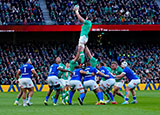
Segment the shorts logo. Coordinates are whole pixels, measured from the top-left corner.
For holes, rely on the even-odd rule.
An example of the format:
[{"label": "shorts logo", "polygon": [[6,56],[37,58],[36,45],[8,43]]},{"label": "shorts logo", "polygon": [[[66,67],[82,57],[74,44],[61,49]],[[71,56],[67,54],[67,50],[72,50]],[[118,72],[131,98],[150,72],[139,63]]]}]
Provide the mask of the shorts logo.
[{"label": "shorts logo", "polygon": [[111,85],[107,84],[105,84],[109,87]]},{"label": "shorts logo", "polygon": [[31,84],[28,85],[31,86]]},{"label": "shorts logo", "polygon": [[54,83],[57,84],[57,82]]},{"label": "shorts logo", "polygon": [[96,85],[94,85],[94,88],[96,88]]},{"label": "shorts logo", "polygon": [[135,85],[136,87],[136,83],[132,83]]},{"label": "shorts logo", "polygon": [[81,87],[81,83],[79,86]]}]

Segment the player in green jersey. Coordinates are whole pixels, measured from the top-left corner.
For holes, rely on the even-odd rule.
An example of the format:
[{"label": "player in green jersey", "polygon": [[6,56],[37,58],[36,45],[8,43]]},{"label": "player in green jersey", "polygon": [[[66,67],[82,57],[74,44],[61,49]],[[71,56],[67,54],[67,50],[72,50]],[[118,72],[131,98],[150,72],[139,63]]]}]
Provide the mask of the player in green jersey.
[{"label": "player in green jersey", "polygon": [[[124,81],[123,78],[117,80],[116,78],[116,82],[114,86],[113,95],[114,97],[117,93],[117,95],[122,97],[122,98],[126,97],[120,92],[119,93],[119,89],[124,85]],[[120,75],[123,71],[123,70],[119,65],[118,67],[118,63],[115,61],[114,60],[111,64],[112,74],[115,75]]]},{"label": "player in green jersey", "polygon": [[83,64],[85,60],[84,50],[85,48],[85,44],[87,43],[88,39],[88,35],[90,31],[92,24],[91,19],[92,21],[92,17],[91,14],[87,15],[85,20],[79,13],[79,8],[77,8],[77,5],[76,5],[73,10],[74,10],[77,17],[80,21],[81,22],[83,23],[81,30],[79,42],[78,47],[78,51],[76,57],[76,61],[79,57],[80,55],[81,60],[81,64]]}]

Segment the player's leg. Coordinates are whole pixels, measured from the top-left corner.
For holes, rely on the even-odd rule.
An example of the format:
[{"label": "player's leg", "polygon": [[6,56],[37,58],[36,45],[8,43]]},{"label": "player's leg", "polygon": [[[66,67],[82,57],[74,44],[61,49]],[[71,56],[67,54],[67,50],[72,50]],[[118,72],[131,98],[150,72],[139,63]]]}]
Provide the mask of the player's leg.
[{"label": "player's leg", "polygon": [[30,87],[32,88],[29,88],[29,93],[27,103],[26,101],[27,105],[29,105],[30,107],[31,103],[30,101],[33,95],[34,89],[34,87]]},{"label": "player's leg", "polygon": [[90,60],[92,57],[91,53],[88,47],[86,45],[85,48],[85,52],[88,56]]},{"label": "player's leg", "polygon": [[125,97],[120,91],[119,93],[120,87],[114,86],[113,95],[114,98],[116,94],[121,97],[124,98]]},{"label": "player's leg", "polygon": [[137,103],[136,96],[135,88],[130,90],[132,94],[133,98],[133,102],[132,100],[131,104],[136,104]]},{"label": "player's leg", "polygon": [[69,105],[72,105],[72,99],[74,94],[76,90],[73,89],[75,88],[71,88],[71,90],[69,94]]},{"label": "player's leg", "polygon": [[22,88],[23,93],[22,96],[23,102],[23,106],[27,106],[26,101],[26,91],[27,89],[26,88]]},{"label": "player's leg", "polygon": [[125,96],[124,100],[126,100],[121,104],[129,104],[129,101],[128,103],[129,99],[129,94],[130,96],[129,92],[131,88],[129,87],[127,87],[125,91]]},{"label": "player's leg", "polygon": [[75,86],[75,89],[79,89],[78,90],[80,93],[80,97],[79,95],[78,100],[81,106],[82,104],[83,106],[83,101],[85,97],[85,91],[83,86],[81,82],[79,81],[78,80]]},{"label": "player's leg", "polygon": [[104,86],[103,85],[103,81],[101,79],[100,84],[100,88],[103,92],[104,93],[108,100],[105,102],[108,103],[112,100],[111,99]]},{"label": "player's leg", "polygon": [[23,92],[21,88],[20,87],[20,91],[18,95],[17,96],[16,101],[15,99],[14,105],[20,105],[19,100],[22,96]]},{"label": "player's leg", "polygon": [[87,44],[88,38],[87,39],[85,35],[83,36],[81,36],[79,40],[78,49],[78,50],[75,60],[77,60],[80,56],[81,62],[81,64],[83,64],[85,60],[84,50],[85,46],[86,42]]}]

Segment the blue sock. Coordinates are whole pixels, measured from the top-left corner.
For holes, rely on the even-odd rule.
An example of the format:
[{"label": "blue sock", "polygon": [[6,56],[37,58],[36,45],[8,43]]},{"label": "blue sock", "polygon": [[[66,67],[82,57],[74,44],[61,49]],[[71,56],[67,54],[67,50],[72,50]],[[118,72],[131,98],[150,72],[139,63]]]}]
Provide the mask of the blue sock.
[{"label": "blue sock", "polygon": [[46,101],[48,101],[49,97],[50,96],[46,96]]},{"label": "blue sock", "polygon": [[55,97],[54,101],[55,105],[57,103],[57,99]]},{"label": "blue sock", "polygon": [[128,101],[130,99],[126,97],[125,96],[125,101]]},{"label": "blue sock", "polygon": [[69,103],[73,104],[72,103],[72,99],[74,92],[72,91],[70,91],[69,96]]},{"label": "blue sock", "polygon": [[98,92],[97,95],[97,96],[99,100],[99,101],[103,101],[103,93],[102,92]]},{"label": "blue sock", "polygon": [[85,98],[85,93],[81,93],[80,96],[80,97],[83,102],[84,96]]},{"label": "blue sock", "polygon": [[111,92],[110,91],[109,96],[110,96],[112,101],[114,102],[115,101],[113,96]]},{"label": "blue sock", "polygon": [[133,100],[136,100],[136,96],[133,96]]}]

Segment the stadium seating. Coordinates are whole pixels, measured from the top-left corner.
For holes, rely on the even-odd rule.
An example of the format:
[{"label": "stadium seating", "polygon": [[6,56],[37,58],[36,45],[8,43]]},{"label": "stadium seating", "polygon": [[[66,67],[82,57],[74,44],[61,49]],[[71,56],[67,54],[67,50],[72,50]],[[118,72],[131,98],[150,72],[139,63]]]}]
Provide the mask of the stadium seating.
[{"label": "stadium seating", "polygon": [[[75,50],[76,45],[77,44],[73,45],[75,43],[69,42],[63,42],[59,43],[55,41],[32,41],[34,40],[22,42],[24,41],[17,41],[16,43],[9,41],[6,42],[5,40],[2,42],[0,42],[0,84],[15,84],[15,75],[17,70],[20,66],[22,63],[21,59],[25,56],[30,58],[39,76],[39,80],[37,79],[33,79],[35,83],[40,84],[45,84],[46,82],[47,75],[50,64],[53,63],[51,60],[54,60],[56,56],[60,56],[62,58],[63,62],[64,63],[69,62],[69,60],[73,59],[72,56],[77,52],[73,52],[77,50]],[[98,43],[94,42],[90,42],[88,46],[90,49],[93,54],[94,52],[94,57],[98,59],[100,62],[100,60],[105,62],[108,66],[110,65],[111,61],[115,60],[119,62],[119,60],[123,58],[127,59],[129,65],[141,79],[141,83],[160,83],[160,52],[160,48],[159,43],[154,44],[152,43],[145,43],[141,44],[137,43],[130,43],[126,42],[120,44],[118,43],[110,43],[103,45],[100,47]],[[64,50],[61,49],[66,49]]]},{"label": "stadium seating", "polygon": [[81,13],[84,18],[87,14],[91,13],[93,16],[93,24],[159,24],[160,22],[160,9],[155,1],[156,0],[71,0],[46,0],[50,15],[55,24],[59,25],[63,24],[64,25],[79,25],[80,23],[75,15],[75,14],[72,9],[75,4],[79,4],[80,8],[80,15]]},{"label": "stadium seating", "polygon": [[44,22],[44,20],[42,12],[38,3],[38,0],[0,0],[0,25],[26,25],[30,24],[31,25],[35,24],[38,25],[42,25]]}]

